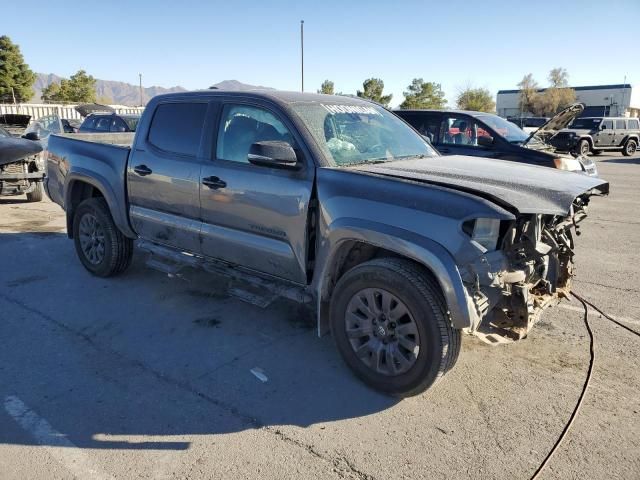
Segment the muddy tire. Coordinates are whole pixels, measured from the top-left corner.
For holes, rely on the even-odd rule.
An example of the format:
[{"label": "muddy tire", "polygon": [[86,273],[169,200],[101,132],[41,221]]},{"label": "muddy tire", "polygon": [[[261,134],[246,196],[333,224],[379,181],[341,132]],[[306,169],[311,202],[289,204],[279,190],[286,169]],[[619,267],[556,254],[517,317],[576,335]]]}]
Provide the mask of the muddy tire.
[{"label": "muddy tire", "polygon": [[637,144],[636,140],[632,139],[629,139],[625,144],[623,148],[622,152],[624,156],[631,156],[636,153],[637,149]]},{"label": "muddy tire", "polygon": [[392,258],[379,258],[356,266],[344,274],[337,283],[331,302],[330,317],[332,333],[338,349],[343,359],[358,377],[374,389],[390,394],[403,397],[419,394],[433,385],[455,364],[459,354],[461,339],[460,330],[453,328],[447,314],[447,306],[439,286],[421,267],[407,260]]},{"label": "muddy tire", "polygon": [[35,188],[30,192],[26,194],[28,203],[29,202],[39,202],[43,200],[43,186],[42,182],[36,182],[35,184]]},{"label": "muddy tire", "polygon": [[587,156],[591,149],[589,141],[585,139],[582,139],[578,144],[578,149],[577,147],[578,152],[582,155]]},{"label": "muddy tire", "polygon": [[76,251],[81,262],[88,271],[97,276],[104,277],[112,276],[120,273],[127,269],[131,262],[133,251],[133,241],[122,234],[113,222],[108,206],[103,198],[91,198],[82,202],[75,211],[73,221],[73,234]]}]

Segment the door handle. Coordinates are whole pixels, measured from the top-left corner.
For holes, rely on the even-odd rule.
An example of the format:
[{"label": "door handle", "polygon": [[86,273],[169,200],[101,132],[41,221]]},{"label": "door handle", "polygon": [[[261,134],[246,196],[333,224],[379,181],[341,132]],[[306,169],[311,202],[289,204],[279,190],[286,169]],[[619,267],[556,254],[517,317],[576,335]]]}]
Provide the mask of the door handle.
[{"label": "door handle", "polygon": [[226,182],[222,180],[219,177],[215,176],[211,176],[209,177],[205,177],[202,179],[202,183],[212,189],[214,189],[223,188],[227,186]]},{"label": "door handle", "polygon": [[141,176],[145,176],[151,174],[152,170],[145,165],[137,165],[139,166],[135,166],[133,170],[137,174]]}]

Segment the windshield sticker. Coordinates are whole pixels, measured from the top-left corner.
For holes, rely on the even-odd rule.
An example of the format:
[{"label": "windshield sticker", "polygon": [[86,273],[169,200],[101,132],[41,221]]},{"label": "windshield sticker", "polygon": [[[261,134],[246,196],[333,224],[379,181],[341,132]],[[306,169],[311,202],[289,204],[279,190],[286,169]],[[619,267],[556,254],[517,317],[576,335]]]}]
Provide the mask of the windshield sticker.
[{"label": "windshield sticker", "polygon": [[376,109],[372,107],[351,105],[329,105],[321,104],[326,110],[333,114],[341,113],[354,114],[361,114],[376,115],[383,116]]}]

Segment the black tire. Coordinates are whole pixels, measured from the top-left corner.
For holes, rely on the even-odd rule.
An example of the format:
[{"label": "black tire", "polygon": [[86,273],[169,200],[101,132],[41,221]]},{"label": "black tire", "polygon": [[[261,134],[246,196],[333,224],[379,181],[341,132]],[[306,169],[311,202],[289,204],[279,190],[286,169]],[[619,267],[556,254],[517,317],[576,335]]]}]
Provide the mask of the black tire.
[{"label": "black tire", "polygon": [[[438,285],[421,267],[407,260],[394,258],[379,258],[358,265],[344,274],[337,283],[331,302],[330,315],[332,334],[342,358],[358,377],[374,389],[397,396],[404,397],[419,394],[435,384],[456,362],[460,351],[461,331],[453,328],[447,314],[446,302]],[[417,355],[410,357],[414,362],[406,371],[392,375],[380,373],[378,360],[378,371],[364,362],[373,360],[373,351],[368,352],[368,360],[362,360],[351,343],[357,341],[347,335],[347,317],[348,307],[362,292],[379,289],[401,300],[412,316],[412,323],[417,329],[418,337],[415,342],[419,348]],[[366,343],[374,342],[376,333],[372,333]],[[396,370],[396,357],[390,357],[394,365],[391,369]],[[398,353],[399,345],[397,341],[394,350]],[[377,337],[377,346],[382,341]],[[384,362],[389,365],[388,359]]]},{"label": "black tire", "polygon": [[622,152],[624,156],[631,156],[636,153],[637,149],[637,144],[636,140],[632,139],[629,139],[625,144],[623,148]]},{"label": "black tire", "polygon": [[43,187],[42,182],[36,182],[35,184],[35,188],[30,192],[26,194],[28,203],[29,202],[39,202],[43,200]]},{"label": "black tire", "polygon": [[[104,198],[90,198],[82,202],[75,211],[73,221],[73,234],[76,251],[81,262],[86,269],[93,274],[100,277],[109,277],[120,273],[127,269],[131,262],[133,251],[133,241],[122,234],[114,223],[107,204]],[[83,243],[89,237],[81,231],[84,226],[83,221],[95,225],[97,232],[94,240],[88,240],[96,242],[94,248],[95,257],[92,258],[90,254],[86,253]]]},{"label": "black tire", "polygon": [[591,149],[589,140],[583,139],[579,141],[578,146],[578,152],[582,155],[587,156]]},{"label": "black tire", "polygon": [[603,153],[603,150],[592,150],[591,154],[592,153],[594,155],[599,155]]}]

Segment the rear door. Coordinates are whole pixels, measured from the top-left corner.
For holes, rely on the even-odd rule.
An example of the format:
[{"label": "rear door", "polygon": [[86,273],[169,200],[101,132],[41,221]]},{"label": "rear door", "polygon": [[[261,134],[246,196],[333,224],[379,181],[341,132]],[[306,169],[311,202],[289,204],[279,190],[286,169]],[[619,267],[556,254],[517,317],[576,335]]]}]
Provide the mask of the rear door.
[{"label": "rear door", "polygon": [[140,133],[146,132],[146,137],[137,137],[128,166],[128,194],[130,205],[130,216],[134,229],[142,238],[195,253],[199,253],[200,207],[199,198],[200,170],[203,157],[209,151],[202,149],[202,139],[204,134],[208,108],[208,102],[194,100],[187,101],[159,103],[154,111],[148,128],[143,128]]},{"label": "rear door", "polygon": [[[308,211],[315,170],[310,156],[303,153],[301,139],[283,114],[272,106],[255,101],[231,101],[221,103],[211,160],[202,166],[200,191],[202,226],[202,254],[301,284],[307,282],[307,233]],[[290,143],[298,154],[300,168],[293,170],[278,169],[250,164],[247,158],[251,144],[265,140],[278,140]]]},{"label": "rear door", "polygon": [[613,144],[616,146],[622,146],[626,137],[628,132],[626,126],[627,121],[624,119],[614,119],[614,139]]}]

